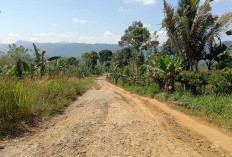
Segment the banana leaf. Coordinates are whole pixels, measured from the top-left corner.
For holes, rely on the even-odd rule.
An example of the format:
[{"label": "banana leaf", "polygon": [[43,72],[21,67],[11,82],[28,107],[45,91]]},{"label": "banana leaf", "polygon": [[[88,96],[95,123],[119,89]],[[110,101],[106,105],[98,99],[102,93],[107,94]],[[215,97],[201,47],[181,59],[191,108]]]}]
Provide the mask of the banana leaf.
[{"label": "banana leaf", "polygon": [[33,45],[36,57],[36,63],[39,64],[40,60],[40,55],[37,48],[35,44],[33,42]]},{"label": "banana leaf", "polygon": [[49,58],[48,61],[56,60],[62,58],[59,56],[56,56]]},{"label": "banana leaf", "polygon": [[22,62],[23,67],[24,71],[29,72],[30,70],[30,69],[27,63],[26,62]]}]

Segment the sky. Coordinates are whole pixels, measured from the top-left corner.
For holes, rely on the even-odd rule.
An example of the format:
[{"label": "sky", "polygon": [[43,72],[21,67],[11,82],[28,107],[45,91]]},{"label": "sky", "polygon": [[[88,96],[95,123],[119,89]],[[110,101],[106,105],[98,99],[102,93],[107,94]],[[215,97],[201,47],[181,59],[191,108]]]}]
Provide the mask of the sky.
[{"label": "sky", "polygon": [[[0,0],[0,44],[12,43],[21,40],[35,42],[67,42],[90,43],[102,43],[117,44],[123,34],[125,29],[135,21],[140,21],[151,31],[158,31],[160,44],[167,40],[165,30],[160,27],[164,16],[163,11],[163,0]],[[215,0],[211,5],[213,9],[212,12],[219,16],[226,12],[231,11],[232,13],[232,0]],[[166,1],[176,6],[178,1],[176,0],[168,0]],[[231,37],[223,35],[223,40],[232,40]]]}]

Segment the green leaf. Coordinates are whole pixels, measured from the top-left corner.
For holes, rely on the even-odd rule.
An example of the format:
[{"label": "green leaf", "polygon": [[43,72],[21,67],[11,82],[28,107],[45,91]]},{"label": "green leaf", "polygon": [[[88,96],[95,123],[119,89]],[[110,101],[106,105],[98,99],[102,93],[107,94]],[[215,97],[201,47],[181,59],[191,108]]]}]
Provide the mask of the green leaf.
[{"label": "green leaf", "polygon": [[49,58],[48,61],[56,60],[62,58],[59,56],[56,56]]},{"label": "green leaf", "polygon": [[40,55],[37,48],[35,44],[33,42],[33,45],[36,57],[36,63],[38,64],[40,61]]},{"label": "green leaf", "polygon": [[161,70],[166,72],[167,68],[167,67],[164,60],[161,58],[159,60],[159,65]]},{"label": "green leaf", "polygon": [[232,35],[232,30],[230,30],[225,33],[228,35]]},{"label": "green leaf", "polygon": [[30,69],[27,63],[26,62],[22,62],[23,67],[24,71],[29,72],[30,70]]}]

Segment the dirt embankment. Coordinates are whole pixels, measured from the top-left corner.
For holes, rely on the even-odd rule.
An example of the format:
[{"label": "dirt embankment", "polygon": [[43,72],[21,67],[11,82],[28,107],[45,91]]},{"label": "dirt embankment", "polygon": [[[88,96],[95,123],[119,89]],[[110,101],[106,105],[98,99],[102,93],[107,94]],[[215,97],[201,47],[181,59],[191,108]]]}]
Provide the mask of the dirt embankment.
[{"label": "dirt embankment", "polygon": [[200,122],[195,120],[190,117],[179,112],[171,109],[166,105],[158,101],[133,94],[111,84],[106,81],[104,76],[96,80],[98,87],[87,92],[74,103],[67,108],[63,115],[56,116],[41,126],[35,133],[19,138],[11,140],[1,141],[0,146],[5,146],[0,151],[0,156],[9,157],[13,156],[18,157],[48,157],[53,156],[58,157],[62,156],[66,157],[77,156],[158,156],[163,156],[168,157],[173,156],[180,157],[195,156],[193,157],[202,156],[210,157],[217,156],[230,156],[232,151],[232,138],[216,129],[205,125]]}]

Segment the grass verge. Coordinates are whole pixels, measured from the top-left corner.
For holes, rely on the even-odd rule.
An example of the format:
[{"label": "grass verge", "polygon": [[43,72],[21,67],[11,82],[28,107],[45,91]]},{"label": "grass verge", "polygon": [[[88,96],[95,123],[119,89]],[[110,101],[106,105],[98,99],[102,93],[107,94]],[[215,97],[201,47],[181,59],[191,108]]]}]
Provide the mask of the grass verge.
[{"label": "grass verge", "polygon": [[[158,94],[159,88],[158,84],[154,84],[150,86],[146,87],[147,86],[140,86],[132,85],[128,83],[126,83],[123,85],[121,80],[120,78],[117,85],[121,87],[126,89],[127,90],[131,92],[136,93],[149,97],[154,97],[154,96],[157,92]],[[112,80],[111,82],[113,83]]]},{"label": "grass verge", "polygon": [[19,133],[25,124],[32,124],[35,120],[42,119],[61,112],[64,106],[69,105],[71,101],[75,100],[75,98],[85,92],[91,86],[94,79],[92,78],[86,78],[82,79],[74,78],[55,78],[51,79],[45,78],[41,80],[29,80],[31,79],[18,80],[9,78],[1,77],[0,80],[0,133],[1,137],[8,135],[15,134]]}]

